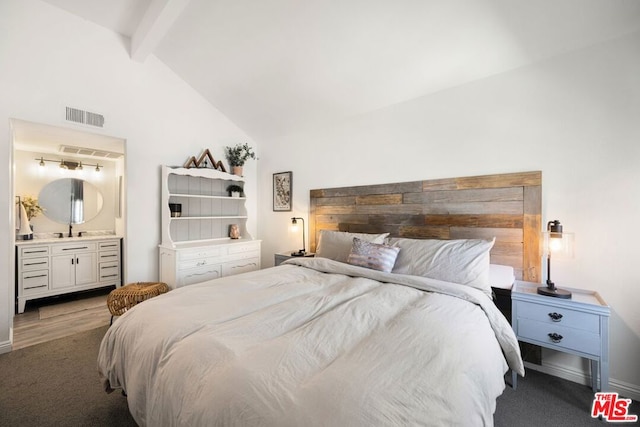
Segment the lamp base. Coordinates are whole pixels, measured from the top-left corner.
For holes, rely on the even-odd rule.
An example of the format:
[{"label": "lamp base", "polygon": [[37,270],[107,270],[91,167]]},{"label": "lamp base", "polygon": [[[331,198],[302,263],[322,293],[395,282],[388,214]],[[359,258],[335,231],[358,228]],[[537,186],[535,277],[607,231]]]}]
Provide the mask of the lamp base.
[{"label": "lamp base", "polygon": [[302,250],[298,250],[300,251],[290,253],[292,254],[291,255],[291,256],[296,257],[302,257],[306,255],[306,251]]},{"label": "lamp base", "polygon": [[572,294],[568,291],[562,289],[556,288],[552,289],[548,287],[538,287],[537,289],[537,293],[543,295],[547,296],[560,298],[565,299],[570,299]]}]

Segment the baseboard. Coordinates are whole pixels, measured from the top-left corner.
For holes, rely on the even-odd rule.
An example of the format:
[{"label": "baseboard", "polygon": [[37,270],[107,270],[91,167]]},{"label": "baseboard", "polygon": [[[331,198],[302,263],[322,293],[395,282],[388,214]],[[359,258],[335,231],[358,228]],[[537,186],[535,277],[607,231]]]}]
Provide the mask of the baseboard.
[{"label": "baseboard", "polygon": [[[526,368],[568,380],[577,383],[589,386],[591,385],[591,375],[579,370],[568,368],[567,367],[548,363],[541,365],[536,365],[531,363],[525,362],[525,366]],[[609,380],[609,386],[612,391],[619,393],[620,396],[638,401],[640,401],[640,385],[632,384],[611,378]]]},{"label": "baseboard", "polygon": [[4,342],[0,342],[0,354],[8,353],[12,351],[12,345],[11,341],[2,341]]}]

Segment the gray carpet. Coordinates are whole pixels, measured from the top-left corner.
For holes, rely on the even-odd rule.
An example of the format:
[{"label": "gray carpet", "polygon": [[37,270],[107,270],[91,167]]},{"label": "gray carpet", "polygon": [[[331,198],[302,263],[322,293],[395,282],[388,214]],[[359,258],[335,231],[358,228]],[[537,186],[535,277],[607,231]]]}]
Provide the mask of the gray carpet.
[{"label": "gray carpet", "polygon": [[[0,355],[0,426],[114,426],[123,427],[136,425],[129,413],[125,397],[118,392],[107,394],[102,390],[96,367],[97,354],[100,342],[107,328],[103,327],[94,330]],[[591,418],[590,413],[593,394],[589,387],[529,370],[525,378],[520,378],[516,392],[508,386],[498,400],[494,419],[496,427],[531,426],[558,427],[581,426],[603,426],[608,424]],[[640,415],[640,404],[635,401],[629,413]],[[471,419],[469,425],[475,423]]]},{"label": "gray carpet", "polygon": [[118,392],[107,394],[103,391],[97,371],[97,356],[100,343],[108,327],[100,328],[0,355],[0,426],[136,426],[128,410],[126,399]]},{"label": "gray carpet", "polygon": [[[534,427],[556,427],[605,426],[609,423],[600,420],[591,418],[591,410],[594,394],[590,387],[528,369],[524,378],[519,377],[515,392],[509,385],[497,401],[497,407],[494,419],[495,427],[527,426]],[[640,402],[633,401],[629,414],[640,415]],[[623,423],[624,426],[631,423]]]}]

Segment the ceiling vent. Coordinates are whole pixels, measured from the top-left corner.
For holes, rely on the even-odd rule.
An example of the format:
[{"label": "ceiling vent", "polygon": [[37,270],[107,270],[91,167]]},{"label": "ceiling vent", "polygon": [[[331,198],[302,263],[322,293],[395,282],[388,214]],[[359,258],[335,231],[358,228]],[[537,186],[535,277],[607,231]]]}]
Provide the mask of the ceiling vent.
[{"label": "ceiling vent", "polygon": [[104,116],[100,114],[82,110],[80,109],[69,107],[65,107],[65,120],[69,122],[102,128],[104,127]]},{"label": "ceiling vent", "polygon": [[103,150],[95,149],[84,147],[78,147],[74,146],[60,145],[60,152],[79,156],[83,156],[115,160],[123,157],[123,153],[114,152]]}]

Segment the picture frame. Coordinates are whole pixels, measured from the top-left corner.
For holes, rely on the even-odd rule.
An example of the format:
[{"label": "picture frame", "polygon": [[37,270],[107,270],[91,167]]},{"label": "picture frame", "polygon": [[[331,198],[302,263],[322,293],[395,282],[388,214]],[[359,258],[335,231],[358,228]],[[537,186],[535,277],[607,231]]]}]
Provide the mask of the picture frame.
[{"label": "picture frame", "polygon": [[292,211],[292,174],[291,170],[286,172],[273,173],[273,212],[279,212]]}]

